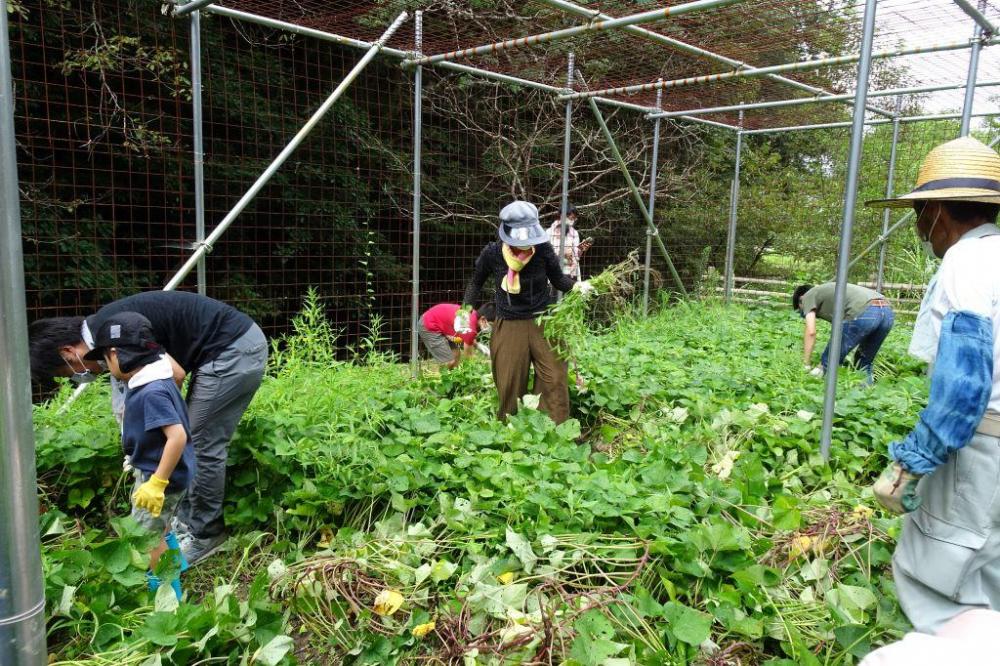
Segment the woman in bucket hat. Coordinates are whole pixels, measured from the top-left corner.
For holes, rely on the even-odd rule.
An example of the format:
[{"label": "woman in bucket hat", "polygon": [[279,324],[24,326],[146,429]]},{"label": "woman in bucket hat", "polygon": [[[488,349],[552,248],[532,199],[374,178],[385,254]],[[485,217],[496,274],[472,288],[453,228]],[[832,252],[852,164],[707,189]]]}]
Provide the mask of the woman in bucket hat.
[{"label": "woman in bucket hat", "polygon": [[569,404],[566,362],[557,355],[549,344],[536,320],[550,304],[550,283],[561,292],[576,289],[588,294],[592,289],[588,282],[581,282],[564,274],[546,232],[539,223],[537,207],[527,201],[513,201],[500,211],[499,240],[489,243],[480,254],[463,299],[463,306],[456,315],[455,330],[460,333],[471,329],[469,320],[472,306],[487,279],[493,277],[496,288],[494,299],[496,314],[490,346],[493,375],[499,398],[499,415],[501,419],[517,411],[518,400],[528,393],[529,369],[535,368],[535,392],[542,394],[538,407],[559,424],[569,418]]},{"label": "woman in bucket hat", "polygon": [[898,198],[868,202],[869,206],[915,208],[917,233],[926,251],[943,260],[921,304],[909,352],[930,365],[931,384],[928,402],[913,430],[901,441],[889,444],[890,464],[874,486],[875,497],[890,511],[907,514],[893,560],[894,578],[901,607],[919,632],[933,633],[959,614],[974,608],[1000,609],[1000,361],[994,341],[1000,333],[1000,231],[995,223],[1000,206],[1000,154],[967,136],[935,147],[922,162],[915,190]]}]

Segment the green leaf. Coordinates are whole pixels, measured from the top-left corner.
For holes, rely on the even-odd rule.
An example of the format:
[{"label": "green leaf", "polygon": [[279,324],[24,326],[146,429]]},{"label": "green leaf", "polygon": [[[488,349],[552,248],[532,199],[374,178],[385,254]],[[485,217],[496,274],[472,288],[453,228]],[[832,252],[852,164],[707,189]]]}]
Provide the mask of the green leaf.
[{"label": "green leaf", "polygon": [[435,583],[439,583],[450,578],[458,568],[458,565],[450,562],[447,560],[443,559],[437,561],[433,566],[430,573],[432,579]]},{"label": "green leaf", "polygon": [[144,626],[140,628],[139,633],[153,644],[165,647],[177,645],[180,626],[179,617],[173,613],[155,612],[147,616]]},{"label": "green leaf", "polygon": [[843,625],[835,628],[834,633],[837,643],[852,655],[860,659],[867,655],[872,649],[871,639],[873,632],[869,627],[855,624],[856,625]]},{"label": "green leaf", "polygon": [[119,540],[113,540],[99,546],[93,550],[94,557],[109,573],[114,574],[123,572],[128,568],[131,562],[131,551],[130,547],[126,542]]},{"label": "green leaf", "polygon": [[584,666],[601,666],[605,661],[621,652],[627,645],[610,641],[615,635],[613,626],[608,618],[598,610],[590,610],[579,617],[574,624],[577,635],[571,646],[570,657]]},{"label": "green leaf", "polygon": [[511,550],[520,561],[526,573],[532,573],[533,569],[537,562],[537,557],[534,553],[530,544],[526,539],[519,534],[515,532],[508,526],[506,530],[506,543]]},{"label": "green leaf", "polygon": [[154,602],[154,608],[156,612],[174,613],[179,606],[179,602],[172,586],[168,584],[161,584],[156,592]]},{"label": "green leaf", "polygon": [[67,585],[63,587],[60,601],[54,612],[55,615],[69,616],[72,609],[74,599],[77,588],[78,587]]},{"label": "green leaf", "polygon": [[799,529],[801,525],[801,513],[798,507],[798,502],[795,498],[785,495],[781,495],[774,500],[772,521],[776,529],[788,531],[793,531]]},{"label": "green leaf", "polygon": [[264,666],[276,666],[289,652],[294,646],[294,642],[290,637],[283,635],[278,635],[273,638],[264,646],[258,649],[254,654],[251,661],[252,664],[261,664]]},{"label": "green leaf", "polygon": [[690,645],[696,646],[700,645],[709,638],[713,621],[712,616],[686,606],[678,602],[672,601],[664,604],[664,615],[668,620],[670,630],[677,639]]},{"label": "green leaf", "polygon": [[415,575],[414,585],[418,587],[431,575],[432,566],[428,563],[424,563],[414,571],[414,577]]}]

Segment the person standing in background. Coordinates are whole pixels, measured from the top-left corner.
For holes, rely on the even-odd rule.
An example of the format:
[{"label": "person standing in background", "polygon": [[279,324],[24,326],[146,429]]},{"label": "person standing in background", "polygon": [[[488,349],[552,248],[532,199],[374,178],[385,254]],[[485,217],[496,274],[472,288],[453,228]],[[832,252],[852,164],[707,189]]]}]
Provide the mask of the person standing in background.
[{"label": "person standing in background", "polygon": [[556,220],[549,228],[548,233],[551,245],[558,255],[562,244],[562,257],[560,262],[562,266],[563,273],[578,280],[582,279],[581,261],[583,256],[591,247],[592,241],[588,239],[581,242],[579,233],[575,226],[578,215],[575,207],[570,206],[567,212],[565,220],[566,224],[566,235],[565,242],[562,241],[562,220]]}]

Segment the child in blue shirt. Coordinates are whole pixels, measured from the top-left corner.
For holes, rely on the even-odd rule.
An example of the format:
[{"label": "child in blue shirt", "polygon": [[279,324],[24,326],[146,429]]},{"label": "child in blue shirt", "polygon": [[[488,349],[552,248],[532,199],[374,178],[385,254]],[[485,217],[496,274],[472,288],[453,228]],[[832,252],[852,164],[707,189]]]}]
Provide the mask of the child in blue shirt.
[{"label": "child in blue shirt", "polygon": [[[127,383],[122,430],[122,443],[126,459],[132,467],[135,481],[132,497],[132,517],[148,531],[164,537],[151,553],[150,567],[154,570],[161,556],[168,548],[170,522],[193,477],[195,464],[193,450],[189,447],[190,431],[186,405],[174,380],[172,367],[162,348],[154,339],[150,322],[145,316],[133,312],[122,312],[109,317],[94,334],[95,348],[85,356],[86,360],[104,360],[114,378]],[[159,582],[151,577],[151,587],[155,589]],[[173,588],[180,594],[178,581]]]}]

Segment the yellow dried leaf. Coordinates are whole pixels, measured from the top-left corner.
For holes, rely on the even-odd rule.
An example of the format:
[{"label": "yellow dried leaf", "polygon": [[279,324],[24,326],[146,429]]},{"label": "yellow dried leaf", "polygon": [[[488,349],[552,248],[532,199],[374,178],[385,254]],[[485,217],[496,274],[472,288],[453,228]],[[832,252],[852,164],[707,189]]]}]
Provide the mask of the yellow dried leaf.
[{"label": "yellow dried leaf", "polygon": [[430,622],[418,625],[411,630],[411,634],[415,637],[422,638],[435,629],[436,623],[432,620]]},{"label": "yellow dried leaf", "polygon": [[398,591],[387,589],[379,593],[375,600],[373,609],[379,616],[391,616],[400,609],[404,600],[402,595]]},{"label": "yellow dried leaf", "polygon": [[508,585],[512,583],[514,579],[514,572],[507,572],[497,576],[497,580],[504,585]]},{"label": "yellow dried leaf", "polygon": [[870,519],[874,513],[874,509],[868,506],[862,505],[857,505],[853,510],[851,516],[856,521],[862,521]]},{"label": "yellow dried leaf", "polygon": [[791,542],[791,545],[789,551],[789,558],[794,559],[810,551],[813,545],[813,541],[811,537],[805,535],[794,538]]}]

